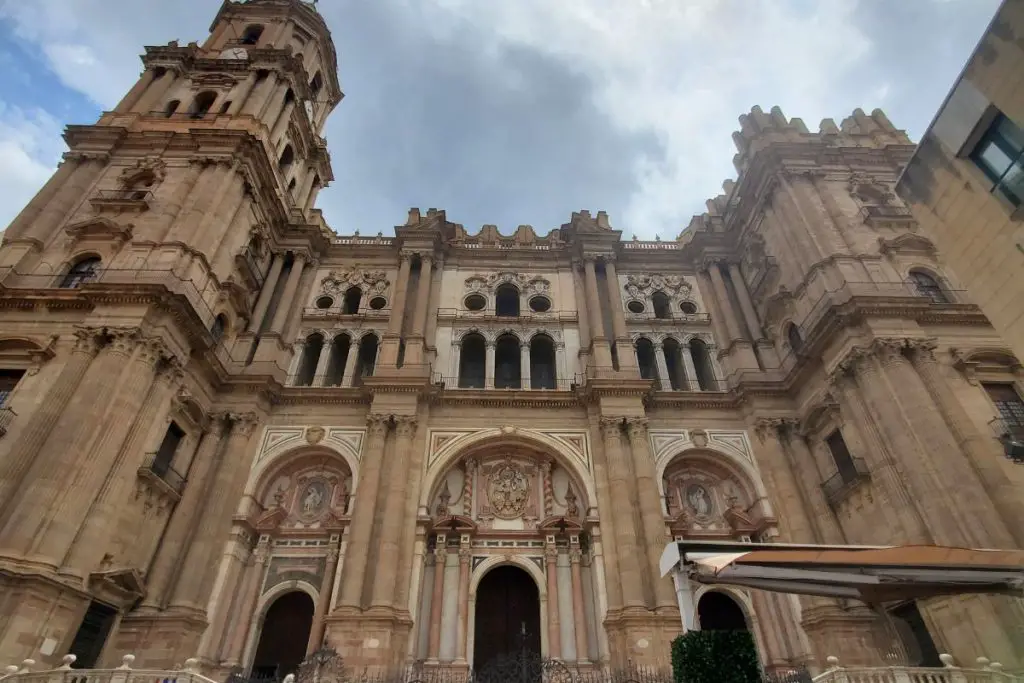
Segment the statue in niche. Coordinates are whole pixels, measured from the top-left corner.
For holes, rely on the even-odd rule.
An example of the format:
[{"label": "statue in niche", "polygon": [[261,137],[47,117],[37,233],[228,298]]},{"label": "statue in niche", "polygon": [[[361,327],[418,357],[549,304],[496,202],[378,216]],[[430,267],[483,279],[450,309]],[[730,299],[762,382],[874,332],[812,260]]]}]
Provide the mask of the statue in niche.
[{"label": "statue in niche", "polygon": [[448,516],[450,514],[449,503],[451,498],[451,494],[449,488],[447,478],[444,482],[443,487],[439,495],[439,500],[435,511],[437,516],[440,517]]},{"label": "statue in niche", "polygon": [[575,518],[579,516],[579,510],[577,504],[577,500],[576,496],[573,492],[571,484],[569,484],[565,495],[566,507],[566,516]]},{"label": "statue in niche", "polygon": [[712,501],[709,493],[703,485],[699,484],[694,484],[687,489],[687,499],[690,509],[699,517],[706,517],[710,515],[712,511]]},{"label": "statue in niche", "polygon": [[314,515],[320,511],[326,503],[327,497],[327,489],[326,484],[322,481],[313,481],[308,484],[300,499],[301,513],[304,517]]}]

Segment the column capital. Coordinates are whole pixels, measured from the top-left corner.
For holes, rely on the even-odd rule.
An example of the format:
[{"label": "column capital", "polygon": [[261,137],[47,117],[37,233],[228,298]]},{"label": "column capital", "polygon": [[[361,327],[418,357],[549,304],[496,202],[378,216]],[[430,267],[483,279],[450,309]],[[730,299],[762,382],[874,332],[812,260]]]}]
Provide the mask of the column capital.
[{"label": "column capital", "polygon": [[448,553],[446,545],[438,545],[432,550],[434,557],[436,563],[444,564]]},{"label": "column capital", "polygon": [[460,565],[468,565],[472,558],[472,548],[467,545],[463,545],[459,547],[458,553]]},{"label": "column capital", "polygon": [[580,564],[583,554],[581,548],[577,546],[571,546],[569,552],[569,557],[571,564],[576,565]]},{"label": "column capital", "polygon": [[626,428],[630,439],[645,439],[647,435],[647,431],[649,420],[645,417],[631,417],[626,419]]},{"label": "column capital", "polygon": [[763,444],[770,435],[780,440],[788,437],[790,434],[799,432],[800,422],[797,418],[789,417],[766,417],[756,419],[755,426],[755,433]]},{"label": "column capital", "polygon": [[376,413],[372,413],[367,416],[368,432],[370,436],[384,436],[389,428],[391,420],[391,415]]},{"label": "column capital", "polygon": [[74,334],[75,340],[74,351],[78,353],[83,353],[91,355],[96,355],[102,347],[103,332],[103,328],[87,327],[76,327]]},{"label": "column capital", "polygon": [[870,349],[877,358],[885,365],[890,365],[897,364],[904,361],[903,351],[906,347],[906,340],[901,338],[877,338],[871,341]]},{"label": "column capital", "polygon": [[243,413],[228,413],[228,417],[232,422],[232,433],[246,437],[250,436],[259,424],[259,418],[257,414],[253,412],[245,412]]},{"label": "column capital", "polygon": [[418,424],[417,416],[410,416],[402,415],[393,417],[397,436],[410,438],[414,435]]},{"label": "column capital", "polygon": [[622,417],[608,417],[604,416],[599,419],[600,428],[604,437],[607,438],[620,434],[624,418]]},{"label": "column capital", "polygon": [[414,251],[407,251],[403,250],[398,253],[399,262],[403,263],[411,261],[412,258],[418,254]]},{"label": "column capital", "polygon": [[937,339],[933,338],[921,338],[917,339],[911,339],[906,341],[906,348],[910,351],[912,363],[932,363],[937,362],[935,355],[935,351],[938,347]]},{"label": "column capital", "polygon": [[559,552],[557,546],[553,543],[549,543],[545,545],[544,552],[546,563],[552,565],[556,563]]},{"label": "column capital", "polygon": [[106,343],[105,348],[112,352],[129,357],[142,340],[139,328],[107,328],[104,332],[104,336]]},{"label": "column capital", "polygon": [[173,357],[164,357],[162,362],[158,367],[156,379],[164,382],[170,386],[176,386],[181,384],[184,379],[184,371],[181,363],[177,358]]}]

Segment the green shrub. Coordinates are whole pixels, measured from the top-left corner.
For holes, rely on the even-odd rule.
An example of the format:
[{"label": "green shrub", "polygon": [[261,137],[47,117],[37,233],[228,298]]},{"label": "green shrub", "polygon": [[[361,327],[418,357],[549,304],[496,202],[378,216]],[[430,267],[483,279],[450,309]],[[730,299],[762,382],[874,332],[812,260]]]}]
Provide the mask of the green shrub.
[{"label": "green shrub", "polygon": [[672,664],[675,683],[760,683],[761,677],[756,649],[751,633],[744,631],[691,631],[676,638],[672,644]]}]

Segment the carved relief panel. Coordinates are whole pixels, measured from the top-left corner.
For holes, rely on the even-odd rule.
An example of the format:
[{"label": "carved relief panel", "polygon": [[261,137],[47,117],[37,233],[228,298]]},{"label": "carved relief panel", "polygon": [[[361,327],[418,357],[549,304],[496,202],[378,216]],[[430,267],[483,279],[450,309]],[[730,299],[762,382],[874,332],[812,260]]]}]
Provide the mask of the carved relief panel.
[{"label": "carved relief panel", "polygon": [[735,538],[752,536],[761,530],[766,520],[757,519],[757,514],[754,510],[754,497],[739,481],[723,468],[717,468],[698,461],[688,462],[684,460],[669,467],[665,473],[664,487],[668,514],[672,519],[671,526],[673,535],[691,538],[708,537],[724,537]]}]

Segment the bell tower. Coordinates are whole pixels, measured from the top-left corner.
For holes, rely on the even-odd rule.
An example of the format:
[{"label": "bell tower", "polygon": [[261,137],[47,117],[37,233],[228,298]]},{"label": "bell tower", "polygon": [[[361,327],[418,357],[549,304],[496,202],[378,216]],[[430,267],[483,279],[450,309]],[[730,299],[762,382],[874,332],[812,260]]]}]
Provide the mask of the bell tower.
[{"label": "bell tower", "polygon": [[[107,653],[132,652],[144,663],[166,667],[217,647],[237,658],[244,644],[199,642],[204,632],[221,634],[224,624],[209,624],[207,610],[217,566],[252,458],[247,446],[284,381],[291,333],[302,307],[296,301],[313,278],[317,260],[330,244],[330,232],[314,202],[320,189],[334,179],[322,127],[343,96],[337,78],[337,58],[328,28],[312,3],[295,0],[224,0],[205,41],[146,47],[142,75],[120,102],[91,125],[69,125],[64,134],[69,149],[55,174],[8,227],[0,247],[0,340],[23,356],[27,370],[8,397],[11,409],[0,438],[0,594],[10,597],[0,603],[0,660],[56,662],[71,652],[84,664],[106,664]],[[33,615],[48,614],[43,627]]]}]

